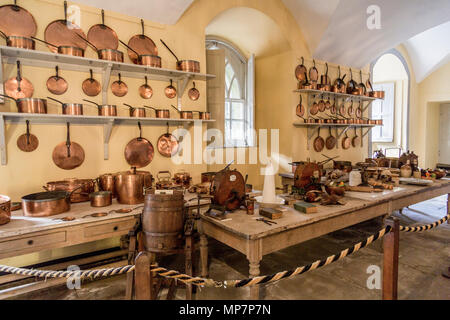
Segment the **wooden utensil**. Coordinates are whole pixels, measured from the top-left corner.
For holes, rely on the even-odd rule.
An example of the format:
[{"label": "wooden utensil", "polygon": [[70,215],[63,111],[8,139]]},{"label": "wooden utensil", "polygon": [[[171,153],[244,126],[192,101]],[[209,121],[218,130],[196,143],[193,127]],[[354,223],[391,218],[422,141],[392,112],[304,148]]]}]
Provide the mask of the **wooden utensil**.
[{"label": "wooden utensil", "polygon": [[59,67],[57,66],[55,67],[56,73],[56,74],[48,79],[46,83],[47,88],[49,92],[56,95],[60,95],[64,94],[67,90],[68,89],[68,85],[67,81],[63,78],[59,76]]},{"label": "wooden utensil", "polygon": [[4,86],[5,92],[6,95],[11,97],[17,100],[18,99],[27,98],[31,98],[34,92],[34,88],[31,82],[27,79],[21,76],[20,65],[21,65],[19,59],[17,62],[17,76],[11,78],[7,80]]},{"label": "wooden utensil", "polygon": [[324,139],[320,136],[320,126],[318,129],[318,135],[315,139],[313,145],[314,145],[314,149],[316,152],[320,152],[324,149],[325,143]]},{"label": "wooden utensil", "polygon": [[150,99],[153,95],[153,89],[148,84],[148,79],[146,75],[145,77],[145,83],[139,87],[139,92],[140,96],[144,99]]},{"label": "wooden utensil", "polygon": [[115,96],[120,97],[121,97],[125,96],[128,92],[128,87],[121,79],[121,75],[119,72],[118,76],[119,78],[117,81],[113,82],[111,86],[112,92]]},{"label": "wooden utensil", "polygon": [[82,89],[84,93],[88,96],[93,97],[98,95],[101,91],[101,86],[99,82],[93,78],[93,71],[94,70],[90,69],[90,78],[87,79],[83,81],[82,85]]},{"label": "wooden utensil", "polygon": [[38,138],[34,135],[30,133],[29,124],[29,120],[26,120],[26,133],[18,137],[17,144],[18,148],[24,152],[31,152],[37,149],[39,142]]},{"label": "wooden utensil", "polygon": [[128,164],[133,167],[137,168],[141,168],[146,166],[150,164],[153,158],[154,154],[154,149],[152,144],[146,139],[142,137],[142,130],[141,123],[138,121],[138,125],[140,133],[139,137],[131,140],[127,145],[124,152],[125,158]]},{"label": "wooden utensil", "polygon": [[175,87],[173,85],[173,81],[171,78],[170,83],[170,85],[165,88],[165,94],[167,98],[172,99],[176,97],[177,95],[177,91]]},{"label": "wooden utensil", "polygon": [[326,148],[329,150],[333,149],[336,145],[336,139],[332,134],[331,127],[329,127],[329,135],[326,140]]},{"label": "wooden utensil", "polygon": [[195,82],[193,82],[193,88],[191,88],[188,92],[188,96],[192,101],[196,101],[198,100],[200,96],[200,92],[196,88]]},{"label": "wooden utensil", "polygon": [[55,147],[52,157],[55,164],[60,168],[66,170],[70,170],[74,169],[78,167],[83,163],[85,158],[85,154],[83,148],[77,143],[70,140],[70,124],[71,123],[67,122],[67,138],[65,142],[62,142]]}]

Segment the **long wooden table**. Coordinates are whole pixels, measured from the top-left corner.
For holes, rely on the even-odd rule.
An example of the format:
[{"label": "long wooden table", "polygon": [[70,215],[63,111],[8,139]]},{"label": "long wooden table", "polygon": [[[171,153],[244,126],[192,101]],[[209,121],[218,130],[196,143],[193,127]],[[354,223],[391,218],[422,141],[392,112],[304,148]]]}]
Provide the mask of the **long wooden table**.
[{"label": "long wooden table", "polygon": [[[201,234],[200,244],[201,262],[201,271],[203,278],[208,275],[207,261],[208,257],[207,240],[208,236],[225,244],[246,255],[249,263],[249,273],[250,277],[260,276],[260,262],[265,255],[344,228],[381,216],[389,215],[395,210],[446,194],[450,195],[450,179],[436,180],[431,186],[424,187],[420,186],[402,185],[391,191],[384,191],[380,193],[372,193],[350,192],[346,193],[347,204],[340,206],[318,206],[318,213],[312,214],[303,214],[296,211],[292,208],[288,208],[281,219],[276,220],[277,224],[270,226],[256,220],[258,213],[256,209],[255,216],[249,216],[242,210],[227,214],[227,219],[222,221],[206,216],[202,214],[199,226]],[[250,299],[260,299],[260,286],[253,286],[250,290]],[[448,201],[447,212],[450,207]]]}]

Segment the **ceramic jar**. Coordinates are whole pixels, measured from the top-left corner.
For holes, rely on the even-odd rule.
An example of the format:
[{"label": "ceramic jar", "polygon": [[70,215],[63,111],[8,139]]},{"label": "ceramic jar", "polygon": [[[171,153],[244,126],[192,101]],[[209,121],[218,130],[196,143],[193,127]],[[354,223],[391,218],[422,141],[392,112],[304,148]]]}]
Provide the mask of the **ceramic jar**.
[{"label": "ceramic jar", "polygon": [[410,162],[408,159],[407,164],[403,165],[400,169],[400,176],[404,178],[410,178],[412,175],[412,168],[410,164]]}]

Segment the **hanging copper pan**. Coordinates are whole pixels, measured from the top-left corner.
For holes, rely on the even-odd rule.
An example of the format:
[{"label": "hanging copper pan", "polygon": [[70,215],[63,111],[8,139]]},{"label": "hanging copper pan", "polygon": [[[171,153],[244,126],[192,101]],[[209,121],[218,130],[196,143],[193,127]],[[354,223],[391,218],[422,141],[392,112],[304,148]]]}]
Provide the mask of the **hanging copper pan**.
[{"label": "hanging copper pan", "polygon": [[173,81],[171,78],[170,83],[170,85],[165,88],[165,94],[167,98],[172,99],[176,97],[177,95],[177,91],[175,87],[173,85]]},{"label": "hanging copper pan", "polygon": [[200,93],[196,87],[195,82],[193,82],[193,88],[191,88],[188,92],[188,97],[193,101],[197,101],[199,99],[200,95]]},{"label": "hanging copper pan", "polygon": [[367,91],[367,89],[364,83],[363,84],[362,75],[362,70],[360,70],[360,83],[358,84],[358,88],[360,95],[366,95]]},{"label": "hanging copper pan", "polygon": [[158,50],[153,40],[146,36],[144,30],[145,32],[144,25],[144,21],[141,19],[142,34],[133,36],[128,42],[128,46],[135,50],[128,50],[128,54],[130,59],[133,63],[138,64],[139,62],[139,55],[143,56],[150,55],[154,56],[158,56]]},{"label": "hanging copper pan", "polygon": [[304,65],[304,59],[305,58],[301,57],[301,64],[296,67],[295,72],[295,76],[298,81],[302,84],[303,84],[306,79],[306,75],[307,71],[306,67]]},{"label": "hanging copper pan", "polygon": [[353,116],[354,110],[353,105],[353,101],[352,99],[351,104],[347,111],[348,112],[348,116],[351,117]]},{"label": "hanging copper pan", "polygon": [[354,127],[355,136],[353,137],[352,142],[352,146],[355,148],[359,146],[360,146],[361,142],[361,138],[360,138],[357,133],[357,129],[358,128]]},{"label": "hanging copper pan", "polygon": [[14,0],[14,4],[10,5],[4,5],[0,7],[0,30],[9,36],[13,36],[24,37],[29,38],[36,35],[37,27],[36,21],[30,12],[16,4],[16,0]]},{"label": "hanging copper pan", "polygon": [[324,149],[325,143],[324,139],[320,136],[320,126],[318,129],[318,135],[315,139],[313,143],[314,149],[316,152],[320,152]]},{"label": "hanging copper pan", "polygon": [[64,1],[64,14],[65,16],[64,20],[58,20],[54,21],[47,26],[44,34],[44,38],[46,42],[52,44],[48,46],[51,51],[55,53],[61,53],[59,47],[75,48],[83,50],[83,55],[87,45],[80,37],[86,38],[85,34],[80,27],[67,20],[67,1]]},{"label": "hanging copper pan", "polygon": [[15,99],[31,98],[34,92],[33,84],[27,79],[21,76],[20,66],[20,62],[21,61],[17,60],[17,76],[7,80],[4,86],[5,91],[6,95],[7,95]]},{"label": "hanging copper pan", "polygon": [[296,108],[296,115],[299,117],[303,117],[305,113],[305,108],[302,103],[302,96],[300,93],[300,101]]},{"label": "hanging copper pan", "polygon": [[70,124],[68,121],[67,126],[67,138],[65,142],[62,142],[55,147],[52,157],[55,164],[60,168],[66,170],[70,170],[74,169],[78,167],[83,163],[85,158],[85,154],[83,148],[77,143],[70,140]]},{"label": "hanging copper pan", "polygon": [[322,95],[321,99],[318,104],[318,109],[320,112],[324,112],[326,108],[325,103],[324,99],[323,101],[323,97]]},{"label": "hanging copper pan", "polygon": [[103,8],[101,11],[102,24],[97,24],[91,27],[88,32],[87,37],[90,43],[92,43],[98,50],[109,49],[117,50],[119,44],[118,39],[116,32],[105,24],[105,16]]},{"label": "hanging copper pan", "polygon": [[133,167],[137,168],[141,168],[146,166],[150,164],[153,158],[154,154],[154,149],[152,144],[146,139],[142,137],[142,130],[141,123],[138,121],[138,125],[140,133],[139,137],[132,140],[128,143],[126,147],[124,152],[125,158],[128,164]]},{"label": "hanging copper pan", "polygon": [[356,117],[358,118],[362,118],[362,113],[361,100],[359,104],[359,105],[355,112]]},{"label": "hanging copper pan", "polygon": [[55,67],[56,73],[56,75],[49,78],[46,83],[47,88],[49,92],[56,95],[60,95],[64,94],[67,90],[68,89],[68,85],[67,81],[63,78],[59,76],[59,67],[57,66]]},{"label": "hanging copper pan", "polygon": [[0,30],[0,35],[4,37],[6,41],[6,43],[8,47],[12,47],[24,49],[35,50],[35,41],[31,38],[24,37],[20,36],[9,36]]},{"label": "hanging copper pan", "polygon": [[331,83],[331,81],[328,75],[328,64],[326,63],[325,62],[326,68],[325,74],[321,75],[321,82],[320,80],[321,85],[325,86],[326,85],[330,85]]},{"label": "hanging copper pan", "polygon": [[311,115],[315,115],[317,114],[319,110],[319,106],[317,102],[315,100],[313,104],[310,108],[310,113]]},{"label": "hanging copper pan", "polygon": [[336,145],[336,139],[332,134],[331,127],[329,127],[329,135],[326,140],[325,142],[326,146],[327,149],[329,150],[333,149]]},{"label": "hanging copper pan", "polygon": [[31,152],[37,149],[39,142],[38,138],[34,135],[30,133],[29,122],[29,120],[26,120],[26,133],[20,136],[19,137],[17,141],[17,145],[20,150],[24,152]]},{"label": "hanging copper pan", "polygon": [[313,66],[309,71],[309,78],[312,83],[317,83],[318,81],[319,74],[317,69],[316,66],[315,59],[313,59]]},{"label": "hanging copper pan", "polygon": [[90,78],[87,79],[83,81],[82,85],[82,89],[85,94],[92,97],[97,96],[101,91],[101,85],[98,81],[93,78],[93,71],[94,70],[90,69]]},{"label": "hanging copper pan", "polygon": [[128,87],[121,79],[121,75],[119,72],[118,76],[119,78],[117,81],[113,82],[111,86],[112,92],[115,96],[120,97],[121,97],[125,96],[128,92]]},{"label": "hanging copper pan", "polygon": [[342,148],[345,150],[349,149],[351,145],[351,141],[347,134],[347,130],[345,133],[345,137],[342,140]]},{"label": "hanging copper pan", "polygon": [[345,101],[344,100],[339,108],[339,115],[344,116],[346,111],[345,105]]},{"label": "hanging copper pan", "polygon": [[153,91],[152,87],[148,85],[148,79],[146,75],[145,77],[145,83],[139,87],[139,93],[141,97],[141,98],[146,99],[150,99],[153,95]]},{"label": "hanging copper pan", "polygon": [[350,94],[354,94],[354,93],[357,89],[358,85],[356,81],[354,80],[353,79],[353,75],[351,67],[349,71],[350,73],[350,79],[347,83],[347,93]]},{"label": "hanging copper pan", "polygon": [[167,123],[167,132],[159,137],[157,144],[158,152],[163,156],[169,158],[173,156],[178,152],[179,144],[177,140],[173,135],[169,133],[169,123]]}]

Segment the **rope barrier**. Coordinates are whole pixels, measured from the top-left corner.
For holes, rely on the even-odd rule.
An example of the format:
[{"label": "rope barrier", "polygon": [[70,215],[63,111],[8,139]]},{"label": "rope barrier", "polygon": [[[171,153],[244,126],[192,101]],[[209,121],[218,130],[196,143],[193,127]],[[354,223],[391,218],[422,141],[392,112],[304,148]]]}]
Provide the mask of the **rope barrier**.
[{"label": "rope barrier", "polygon": [[419,232],[432,229],[433,228],[437,227],[437,226],[442,224],[450,219],[450,214],[448,214],[448,215],[437,221],[431,224],[421,226],[413,227],[404,226],[400,226],[400,231],[409,232]]},{"label": "rope barrier", "polygon": [[[392,226],[387,226],[375,234],[349,248],[343,250],[338,254],[332,255],[324,259],[316,261],[308,265],[296,268],[291,270],[279,272],[271,275],[261,276],[239,280],[216,281],[212,279],[208,279],[197,277],[193,277],[174,270],[168,270],[153,263],[150,267],[150,271],[155,273],[159,276],[166,278],[174,279],[185,284],[190,284],[203,287],[221,287],[225,288],[232,287],[247,287],[262,284],[271,283],[282,279],[289,278],[314,270],[340,260],[349,255],[356,252],[388,234],[392,230]],[[96,279],[125,274],[135,270],[135,265],[128,265],[120,267],[90,270],[70,271],[60,271],[29,269],[0,265],[0,272],[28,276],[32,276],[42,278],[66,278],[77,277],[82,280],[87,279]],[[400,226],[400,231],[411,232],[417,232],[431,229],[441,224],[450,219],[450,214],[445,217],[431,224],[418,227],[410,227]]]}]

